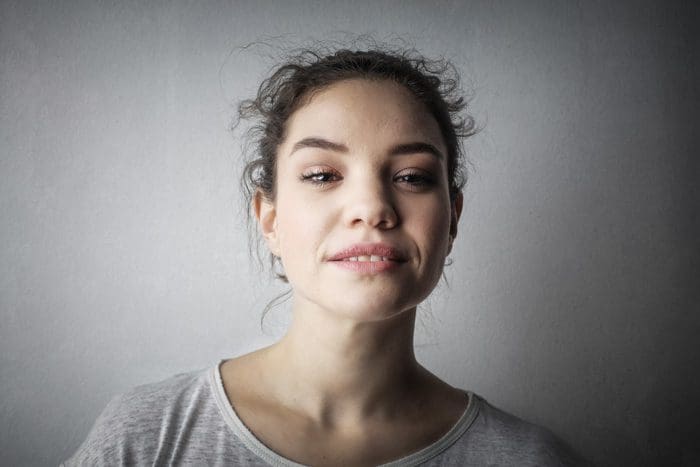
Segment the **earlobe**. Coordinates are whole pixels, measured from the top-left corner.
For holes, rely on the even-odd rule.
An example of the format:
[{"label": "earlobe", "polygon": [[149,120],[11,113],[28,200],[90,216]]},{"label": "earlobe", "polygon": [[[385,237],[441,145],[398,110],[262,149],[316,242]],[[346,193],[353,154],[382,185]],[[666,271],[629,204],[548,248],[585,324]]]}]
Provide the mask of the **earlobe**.
[{"label": "earlobe", "polygon": [[278,241],[276,215],[276,209],[274,203],[267,198],[262,192],[257,190],[253,198],[253,210],[262,234],[271,253],[276,256],[280,256]]},{"label": "earlobe", "polygon": [[448,243],[448,256],[452,249],[453,242],[456,237],[458,228],[458,222],[462,212],[463,204],[463,195],[461,191],[460,191],[451,202],[451,218],[449,234]]}]

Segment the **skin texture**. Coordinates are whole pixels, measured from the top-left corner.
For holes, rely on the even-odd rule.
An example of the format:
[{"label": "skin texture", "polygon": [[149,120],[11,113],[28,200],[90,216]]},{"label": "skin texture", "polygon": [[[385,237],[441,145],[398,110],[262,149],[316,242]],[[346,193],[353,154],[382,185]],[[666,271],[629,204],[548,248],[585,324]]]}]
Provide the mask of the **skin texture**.
[{"label": "skin texture", "polygon": [[[416,306],[431,293],[438,281],[455,235],[462,204],[461,195],[450,202],[444,144],[436,121],[408,91],[392,81],[344,80],[314,94],[288,121],[285,138],[277,153],[276,199],[270,200],[258,193],[253,206],[268,247],[281,261],[293,289],[292,324],[286,336],[273,346],[225,362],[221,369],[226,392],[239,417],[262,442],[278,453],[301,463],[317,465],[373,465],[402,457],[432,443],[449,430],[465,410],[468,401],[465,394],[437,378],[417,363],[412,349]],[[353,272],[329,260],[335,253],[354,244],[371,242],[392,245],[403,259],[387,271],[372,273]]]}]

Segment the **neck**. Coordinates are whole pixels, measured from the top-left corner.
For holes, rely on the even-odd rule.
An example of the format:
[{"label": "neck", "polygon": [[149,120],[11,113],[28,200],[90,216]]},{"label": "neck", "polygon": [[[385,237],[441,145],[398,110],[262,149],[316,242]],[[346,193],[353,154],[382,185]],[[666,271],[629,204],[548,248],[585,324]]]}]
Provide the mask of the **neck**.
[{"label": "neck", "polygon": [[416,361],[413,349],[413,338],[416,309],[407,310],[380,321],[356,321],[313,306],[300,306],[295,302],[292,325],[284,338],[267,350],[268,356],[279,381],[279,397],[298,410],[324,424],[333,425],[335,420],[360,420],[372,416],[391,417],[409,396],[408,391],[416,387],[416,383],[425,372]]}]

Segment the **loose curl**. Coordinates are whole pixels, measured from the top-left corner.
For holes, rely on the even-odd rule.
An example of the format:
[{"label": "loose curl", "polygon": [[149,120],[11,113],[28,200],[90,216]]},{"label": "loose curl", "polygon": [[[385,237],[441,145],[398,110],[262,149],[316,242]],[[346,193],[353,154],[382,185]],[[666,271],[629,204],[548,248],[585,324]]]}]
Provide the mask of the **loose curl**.
[{"label": "loose curl", "polygon": [[[377,47],[366,50],[303,50],[293,55],[261,83],[254,98],[242,101],[238,108],[239,121],[251,121],[247,136],[254,149],[244,168],[242,182],[246,206],[250,207],[258,191],[270,202],[276,199],[277,150],[284,141],[287,121],[294,112],[309,102],[315,94],[339,81],[356,78],[380,81],[389,80],[404,86],[418,101],[423,103],[437,122],[447,150],[447,170],[450,198],[453,202],[465,185],[467,178],[462,141],[476,132],[474,119],[465,112],[467,104],[459,85],[459,76],[454,66],[445,59],[429,60],[412,49],[392,50]],[[286,275],[275,270],[276,258],[271,254],[271,266],[277,277],[287,282]]]}]

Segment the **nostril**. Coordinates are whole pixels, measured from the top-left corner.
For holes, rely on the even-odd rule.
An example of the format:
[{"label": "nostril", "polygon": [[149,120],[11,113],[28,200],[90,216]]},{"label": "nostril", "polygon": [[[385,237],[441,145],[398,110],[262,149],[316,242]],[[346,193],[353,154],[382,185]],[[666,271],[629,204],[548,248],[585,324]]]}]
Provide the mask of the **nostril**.
[{"label": "nostril", "polygon": [[350,225],[364,224],[373,228],[378,228],[385,229],[392,228],[398,223],[398,217],[391,194],[387,191],[385,186],[379,186],[373,183],[370,185],[365,183],[361,186],[355,185],[352,194],[346,198],[345,211],[346,223]]}]

